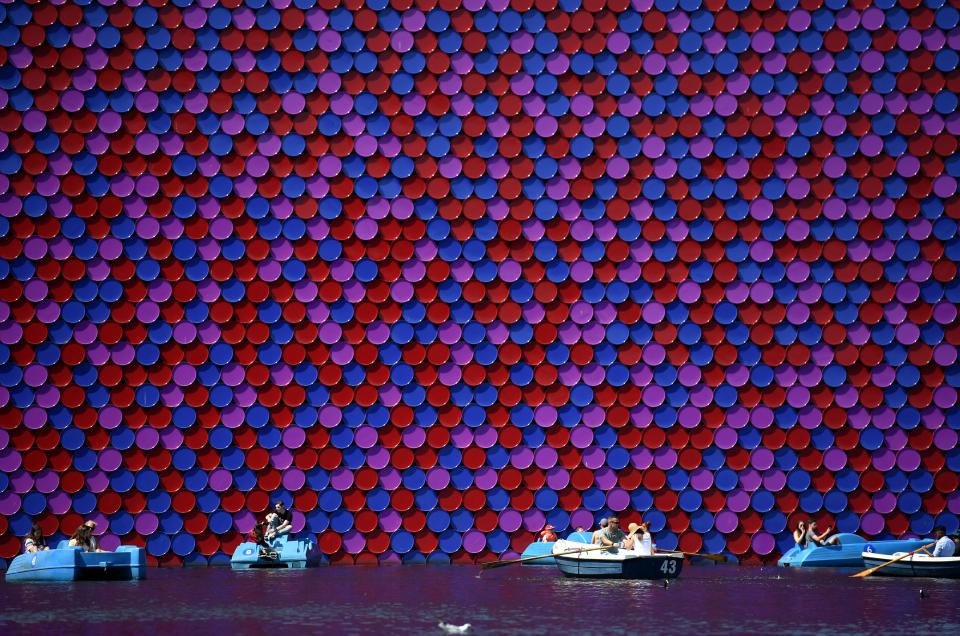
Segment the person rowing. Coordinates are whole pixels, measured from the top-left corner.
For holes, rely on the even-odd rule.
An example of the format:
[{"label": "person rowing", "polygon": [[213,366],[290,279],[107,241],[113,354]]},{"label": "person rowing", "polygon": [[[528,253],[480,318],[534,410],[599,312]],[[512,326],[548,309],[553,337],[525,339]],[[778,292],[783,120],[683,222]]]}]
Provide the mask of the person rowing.
[{"label": "person rowing", "polygon": [[598,533],[598,544],[612,548],[624,548],[628,550],[633,550],[636,541],[635,536],[636,531],[642,527],[636,524],[630,524],[629,529],[629,534],[625,534],[620,527],[618,517],[611,517],[607,519],[607,527]]},{"label": "person rowing", "polygon": [[933,557],[952,557],[955,553],[955,545],[952,539],[948,537],[944,526],[936,526],[933,531],[934,536],[937,540],[932,553],[925,549],[922,551]]}]

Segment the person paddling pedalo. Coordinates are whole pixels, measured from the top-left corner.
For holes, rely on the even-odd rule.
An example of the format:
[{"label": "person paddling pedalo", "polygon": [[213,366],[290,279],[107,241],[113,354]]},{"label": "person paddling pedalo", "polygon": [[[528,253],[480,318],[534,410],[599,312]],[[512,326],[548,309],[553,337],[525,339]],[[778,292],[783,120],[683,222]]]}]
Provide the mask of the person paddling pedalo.
[{"label": "person paddling pedalo", "polygon": [[265,535],[266,541],[272,541],[278,537],[289,534],[292,528],[292,514],[290,510],[286,508],[282,501],[276,501],[274,505],[274,511],[270,513],[265,517],[268,525]]},{"label": "person paddling pedalo", "polygon": [[797,528],[793,533],[794,540],[798,548],[803,549],[813,546],[821,547],[834,544],[839,545],[839,538],[837,535],[829,536],[833,527],[829,527],[822,533],[817,535],[817,524],[815,520],[810,519],[805,526],[804,521],[800,521]]},{"label": "person paddling pedalo", "polygon": [[554,542],[558,540],[558,537],[556,533],[553,525],[547,524],[541,532],[538,539],[539,542]]},{"label": "person paddling pedalo", "polygon": [[29,533],[24,538],[24,553],[30,553],[49,550],[45,542],[42,531],[39,525],[33,524]]},{"label": "person paddling pedalo", "polygon": [[88,520],[81,525],[77,529],[71,536],[68,542],[68,546],[73,547],[79,547],[88,552],[105,552],[105,550],[100,549],[96,537],[92,534],[96,526],[96,522],[92,520]]}]

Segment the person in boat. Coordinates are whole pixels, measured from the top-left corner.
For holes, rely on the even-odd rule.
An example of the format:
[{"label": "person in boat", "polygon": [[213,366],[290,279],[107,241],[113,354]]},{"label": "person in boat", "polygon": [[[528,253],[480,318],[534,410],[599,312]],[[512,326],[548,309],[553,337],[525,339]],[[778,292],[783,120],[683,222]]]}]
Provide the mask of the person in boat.
[{"label": "person in boat", "polygon": [[88,538],[89,530],[86,526],[81,524],[71,535],[68,541],[68,546],[73,547],[83,547],[87,544]]},{"label": "person in boat", "polygon": [[97,552],[106,552],[106,550],[101,549],[99,546],[98,540],[94,532],[97,526],[96,522],[92,520],[88,520],[83,524],[89,528],[89,542],[92,547],[90,551]]},{"label": "person in boat", "polygon": [[544,528],[540,533],[538,540],[540,542],[555,542],[558,538],[555,529],[552,525],[548,524]]},{"label": "person in boat", "polygon": [[93,533],[93,526],[86,523],[78,527],[71,536],[67,544],[72,547],[79,547],[88,552],[94,552],[98,551],[97,543]]},{"label": "person in boat", "polygon": [[606,530],[608,526],[608,518],[602,518],[599,523],[600,528],[592,533],[591,543],[600,545],[599,537],[600,533]]},{"label": "person in boat", "polygon": [[106,552],[99,547],[97,539],[93,533],[97,525],[94,520],[88,520],[75,531],[68,542],[68,546],[74,546],[83,548],[86,552]]},{"label": "person in boat", "polygon": [[937,540],[932,553],[925,549],[924,552],[934,557],[952,557],[955,553],[955,545],[952,539],[948,537],[944,526],[936,526],[933,531],[934,536]]},{"label": "person in boat", "polygon": [[286,508],[284,503],[278,500],[274,504],[274,513],[277,517],[276,522],[277,524],[274,530],[274,538],[278,536],[289,534],[292,528],[292,512]]},{"label": "person in boat", "polygon": [[617,517],[611,517],[607,519],[607,527],[599,532],[599,544],[605,546],[612,547],[626,547],[625,542],[627,535],[619,528],[619,521]]},{"label": "person in boat", "polygon": [[264,523],[265,525],[265,531],[264,535],[267,542],[271,542],[278,536],[276,530],[279,525],[278,517],[275,513],[271,512],[266,515]]},{"label": "person in boat", "polygon": [[951,537],[955,545],[954,555],[960,555],[960,534],[956,534]]},{"label": "person in boat", "polygon": [[24,553],[32,553],[47,550],[49,549],[45,543],[42,531],[39,525],[33,524],[31,529],[24,538]]},{"label": "person in boat", "polygon": [[267,521],[262,521],[255,524],[252,531],[248,536],[249,539],[261,548],[261,551],[265,550],[269,550],[270,546],[267,544],[265,536],[267,525]]},{"label": "person in boat", "polygon": [[277,554],[267,542],[265,536],[267,528],[267,521],[262,521],[255,525],[250,537],[254,543],[259,547],[259,556],[268,558],[277,559]]},{"label": "person in boat", "polygon": [[628,526],[628,534],[625,540],[625,547],[638,552],[643,556],[649,556],[653,554],[654,550],[652,543],[652,535],[649,530],[649,522],[645,522],[640,524],[632,523]]},{"label": "person in boat", "polygon": [[805,547],[806,538],[806,527],[805,522],[801,520],[798,524],[797,528],[793,532],[793,537],[797,548],[802,549]]},{"label": "person in boat", "polygon": [[811,546],[822,546],[838,544],[838,536],[828,537],[832,531],[832,527],[828,527],[824,532],[818,535],[816,531],[817,524],[815,520],[811,519],[806,524],[802,521],[798,524],[798,528],[794,531],[793,535],[797,545],[801,550]]}]

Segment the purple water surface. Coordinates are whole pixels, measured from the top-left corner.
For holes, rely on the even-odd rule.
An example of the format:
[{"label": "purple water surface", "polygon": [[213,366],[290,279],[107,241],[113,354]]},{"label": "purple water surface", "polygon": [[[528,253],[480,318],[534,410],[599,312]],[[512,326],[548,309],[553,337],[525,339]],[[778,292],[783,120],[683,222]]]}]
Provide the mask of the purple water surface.
[{"label": "purple water surface", "polygon": [[850,579],[847,572],[688,564],[667,589],[660,582],[566,579],[551,566],[536,567],[514,566],[485,571],[469,566],[323,567],[311,570],[235,572],[225,568],[149,569],[148,580],[130,583],[0,584],[0,635],[94,634],[115,635],[172,634],[299,635],[314,634],[442,634],[437,623],[471,624],[470,635],[490,635],[741,634],[868,634],[891,633],[948,635],[960,630],[960,615],[956,608],[960,581],[886,578]]}]

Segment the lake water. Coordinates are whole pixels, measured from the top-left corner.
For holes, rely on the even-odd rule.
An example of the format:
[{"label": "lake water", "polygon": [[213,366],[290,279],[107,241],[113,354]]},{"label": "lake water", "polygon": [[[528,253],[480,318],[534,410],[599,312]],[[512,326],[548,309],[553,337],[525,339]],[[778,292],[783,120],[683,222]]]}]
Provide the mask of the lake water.
[{"label": "lake water", "polygon": [[472,623],[470,634],[578,635],[713,633],[835,635],[891,633],[946,635],[960,631],[960,581],[882,578],[850,579],[849,572],[687,564],[680,578],[665,588],[662,583],[635,581],[587,581],[562,578],[553,567],[512,566],[485,571],[469,566],[323,567],[311,570],[235,571],[226,568],[150,569],[146,581],[125,583],[21,584],[0,583],[0,634],[103,634],[283,634],[287,636],[314,634],[441,634],[437,622]]}]

